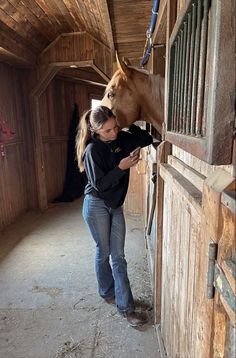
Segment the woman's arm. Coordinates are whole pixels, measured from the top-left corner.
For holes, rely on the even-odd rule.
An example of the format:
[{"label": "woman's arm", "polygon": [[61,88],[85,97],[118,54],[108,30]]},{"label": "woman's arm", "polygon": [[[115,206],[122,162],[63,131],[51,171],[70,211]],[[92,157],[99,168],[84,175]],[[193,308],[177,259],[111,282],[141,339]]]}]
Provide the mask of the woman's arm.
[{"label": "woman's arm", "polygon": [[132,150],[139,146],[142,147],[148,146],[149,145],[153,143],[153,139],[151,135],[145,130],[140,128],[140,127],[133,124],[132,124],[127,133],[128,135],[129,133],[129,138],[127,138],[127,139],[129,143],[129,147],[131,147],[131,151]]},{"label": "woman's arm", "polygon": [[96,149],[90,148],[86,153],[84,160],[84,164],[87,176],[91,184],[96,191],[102,192],[112,188],[116,186],[119,182],[122,177],[128,174],[117,166],[106,173],[104,169],[104,161],[105,159],[100,156]]}]

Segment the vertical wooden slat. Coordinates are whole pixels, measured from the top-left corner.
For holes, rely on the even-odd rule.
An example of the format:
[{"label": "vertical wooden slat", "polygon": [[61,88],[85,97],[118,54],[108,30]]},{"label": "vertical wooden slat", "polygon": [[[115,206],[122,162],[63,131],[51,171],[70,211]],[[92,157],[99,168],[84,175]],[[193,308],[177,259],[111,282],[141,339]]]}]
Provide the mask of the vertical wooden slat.
[{"label": "vertical wooden slat", "polygon": [[[158,171],[157,186],[157,209],[156,213],[157,217],[157,238],[155,252],[155,257],[154,288],[154,311],[155,323],[159,323],[161,319],[161,302],[162,280],[162,261],[163,239],[163,217],[164,195],[164,182],[160,175]],[[159,146],[157,152],[157,168],[160,168],[160,163],[166,162],[168,156],[171,152],[171,147],[170,143],[166,142],[162,142]]]}]

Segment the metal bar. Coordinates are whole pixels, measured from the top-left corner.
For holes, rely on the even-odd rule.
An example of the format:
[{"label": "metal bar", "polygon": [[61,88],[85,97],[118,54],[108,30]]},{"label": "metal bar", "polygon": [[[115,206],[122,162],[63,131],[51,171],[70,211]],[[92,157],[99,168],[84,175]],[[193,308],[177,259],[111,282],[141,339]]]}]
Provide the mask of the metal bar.
[{"label": "metal bar", "polygon": [[185,133],[187,133],[187,97],[189,77],[189,68],[190,60],[189,55],[190,57],[191,31],[191,13],[188,13],[187,20],[187,34],[186,53],[186,63],[185,74],[184,93],[184,101],[183,105],[184,109],[183,116],[185,120],[183,131]]},{"label": "metal bar", "polygon": [[200,57],[199,68],[198,87],[197,98],[196,119],[196,134],[199,138],[202,134],[202,121],[203,111],[204,99],[205,77],[206,62],[207,44],[208,20],[209,4],[209,0],[204,0],[204,10],[202,23],[201,36],[201,42]]},{"label": "metal bar", "polygon": [[174,51],[174,72],[173,76],[174,76],[173,84],[172,97],[173,95],[172,104],[171,123],[171,131],[174,131],[175,129],[175,110],[176,98],[176,94],[177,76],[177,42],[175,42],[174,45],[175,50]]},{"label": "metal bar", "polygon": [[179,110],[180,92],[180,80],[181,62],[181,36],[179,33],[178,37],[179,47],[178,60],[178,64],[177,81],[177,96],[176,113],[176,132],[178,132],[178,128],[179,114]]},{"label": "metal bar", "polygon": [[183,28],[183,55],[182,64],[181,83],[181,97],[180,101],[181,105],[180,110],[180,133],[183,133],[185,119],[183,115],[184,109],[183,104],[184,106],[184,83],[186,79],[185,78],[186,60],[186,51],[187,33],[187,25],[186,21],[184,21]]},{"label": "metal bar", "polygon": [[196,112],[197,92],[198,81],[199,63],[200,44],[201,32],[201,28],[202,8],[202,0],[198,0],[197,11],[197,23],[196,34],[195,43],[194,62],[193,83],[192,96],[192,100],[191,121],[191,135],[195,135],[196,133]]},{"label": "metal bar", "polygon": [[192,95],[192,91],[193,75],[194,55],[195,42],[196,22],[196,5],[194,2],[192,5],[192,11],[191,32],[190,53],[189,73],[189,77],[187,95],[187,107],[186,130],[186,134],[190,134],[191,132],[191,115]]},{"label": "metal bar", "polygon": [[212,243],[209,244],[208,257],[208,264],[207,283],[207,297],[208,299],[212,299],[214,296],[214,288],[215,270],[215,262],[217,254],[217,244],[212,242]]},{"label": "metal bar", "polygon": [[181,86],[182,82],[181,82],[183,62],[183,29],[181,29],[180,32],[180,56],[179,60],[180,60],[179,66],[178,83],[179,81],[178,92],[178,98],[177,115],[177,132],[180,132],[180,125],[181,103],[181,91],[182,87]]},{"label": "metal bar", "polygon": [[176,42],[177,44],[176,61],[176,67],[175,78],[175,82],[174,105],[174,130],[176,133],[177,129],[177,112],[178,94],[178,82],[179,64],[179,59],[180,43],[180,39],[178,35]]}]

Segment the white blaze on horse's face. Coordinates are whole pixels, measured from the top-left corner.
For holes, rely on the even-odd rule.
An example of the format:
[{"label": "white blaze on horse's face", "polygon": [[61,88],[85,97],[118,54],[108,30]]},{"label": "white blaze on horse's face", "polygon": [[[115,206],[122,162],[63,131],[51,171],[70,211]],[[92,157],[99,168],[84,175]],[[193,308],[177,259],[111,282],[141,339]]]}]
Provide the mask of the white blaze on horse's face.
[{"label": "white blaze on horse's face", "polygon": [[134,122],[139,120],[140,114],[140,99],[137,98],[137,94],[131,78],[132,70],[123,62],[119,62],[118,65],[119,69],[117,70],[108,84],[101,104],[110,108],[113,112],[116,117],[119,127],[128,127]]}]

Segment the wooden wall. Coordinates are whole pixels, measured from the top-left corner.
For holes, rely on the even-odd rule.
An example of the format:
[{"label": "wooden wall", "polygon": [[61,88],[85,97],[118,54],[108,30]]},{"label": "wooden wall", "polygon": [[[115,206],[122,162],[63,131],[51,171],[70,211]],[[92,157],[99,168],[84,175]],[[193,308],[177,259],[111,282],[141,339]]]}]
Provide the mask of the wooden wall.
[{"label": "wooden wall", "polygon": [[[33,72],[25,69],[17,69],[1,62],[0,67],[0,78],[1,82],[0,91],[0,112],[1,118],[5,121],[7,126],[15,132],[15,137],[4,145],[5,156],[0,155],[0,230],[12,222],[16,220],[19,216],[32,208],[38,208],[38,198],[36,180],[35,146],[33,120],[30,104],[30,91],[35,76]],[[88,85],[78,81],[73,81],[58,76],[50,83],[45,92],[41,95],[39,103],[41,130],[46,179],[47,200],[50,202],[62,193],[65,173],[67,153],[67,143],[69,126],[73,112],[74,104],[77,103],[80,115],[91,106],[91,98],[102,98],[104,91],[104,87],[100,86]]]},{"label": "wooden wall", "polygon": [[[236,322],[233,307],[226,298],[231,287],[231,303],[235,298],[235,274],[230,271],[229,267],[236,264],[235,231],[236,215],[235,186],[235,168],[233,164],[221,166],[211,165],[197,158],[186,151],[165,141],[158,149],[157,157],[158,175],[156,224],[157,228],[157,237],[155,251],[154,284],[154,298],[155,320],[159,325],[166,352],[168,358],[203,358],[228,358],[234,355],[236,347],[231,336],[235,333]],[[167,44],[177,17],[188,1],[184,0],[168,0],[161,2],[161,6],[167,6]],[[208,281],[209,245],[216,245],[217,257],[212,259],[213,265],[213,281],[210,285]],[[152,66],[154,74],[157,72],[157,59],[155,53]],[[210,286],[213,292],[212,298],[208,297]],[[218,266],[221,273],[220,279],[217,275]],[[168,47],[167,45],[166,64],[168,64]],[[232,108],[228,105],[227,111],[231,113]],[[227,80],[224,84],[227,93]],[[163,28],[159,26],[160,34]],[[156,38],[160,38],[157,31]],[[222,122],[226,118],[222,115]]]},{"label": "wooden wall", "polygon": [[61,194],[63,186],[65,174],[67,153],[67,143],[69,124],[72,117],[75,102],[78,106],[80,116],[81,114],[91,106],[91,98],[102,98],[104,90],[104,87],[93,86],[62,79],[57,77],[49,85],[46,90],[40,98],[40,115],[43,145],[47,194],[48,202],[52,201]]},{"label": "wooden wall", "polygon": [[[213,265],[218,265],[229,281],[231,288],[235,293],[235,282],[232,274],[228,274],[227,262],[235,263],[236,254],[234,233],[235,229],[235,184],[233,176],[222,168],[208,168],[207,178],[190,166],[186,165],[183,161],[172,155],[168,157],[168,163],[160,165],[160,175],[164,183],[163,235],[157,239],[162,239],[162,271],[158,273],[162,278],[161,293],[161,330],[163,339],[168,357],[228,357],[227,352],[231,348],[228,340],[230,326],[235,326],[235,320],[233,312],[229,305],[225,300],[225,286],[220,294],[218,288],[212,298],[207,296],[209,286],[207,282],[208,271],[209,244],[217,244],[217,257]],[[221,289],[224,281],[220,277]],[[215,277],[214,285],[218,284]]]},{"label": "wooden wall", "polygon": [[31,134],[32,130],[30,121],[30,117],[28,105],[29,92],[28,88],[30,72],[26,70],[16,69],[6,64],[0,63],[0,79],[1,83],[0,90],[0,119],[5,121],[6,125],[15,132],[15,137],[4,145],[5,156],[0,155],[0,229],[8,224],[29,208],[35,207],[36,203],[36,198],[34,168],[34,161],[31,138]]}]

